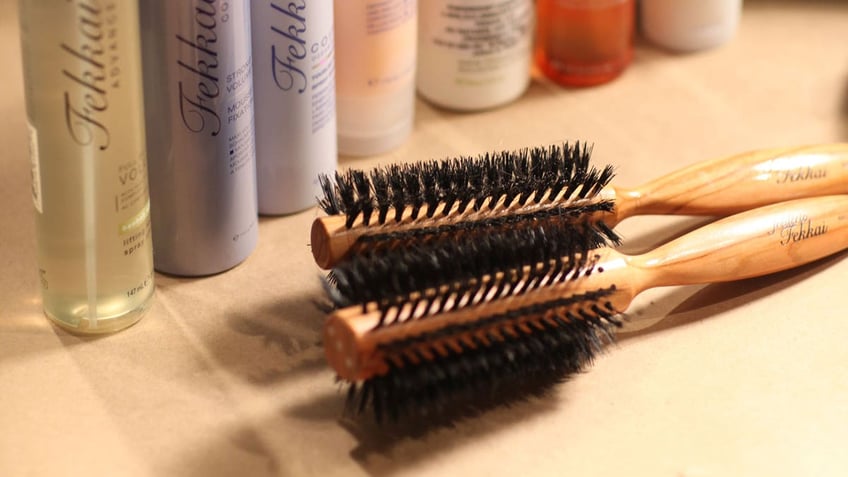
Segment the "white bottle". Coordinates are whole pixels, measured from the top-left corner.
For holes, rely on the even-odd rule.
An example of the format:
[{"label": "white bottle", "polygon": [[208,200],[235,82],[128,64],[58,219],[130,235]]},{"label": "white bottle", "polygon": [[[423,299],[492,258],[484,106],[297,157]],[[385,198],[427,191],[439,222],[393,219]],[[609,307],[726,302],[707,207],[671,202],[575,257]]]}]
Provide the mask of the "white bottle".
[{"label": "white bottle", "polygon": [[742,6],[742,0],[641,0],[641,21],[643,34],[653,43],[672,50],[683,51],[693,51],[713,48],[725,43],[733,37],[738,27]]},{"label": "white bottle", "polygon": [[417,28],[417,0],[335,0],[335,43],[338,144],[339,154],[362,156],[384,153],[401,145],[412,131],[414,113]]},{"label": "white bottle", "polygon": [[253,77],[254,82],[258,204],[260,214],[286,214],[312,207],[320,193],[319,175],[333,173],[337,165],[333,23],[333,0],[279,0],[253,3],[251,13]]},{"label": "white bottle", "polygon": [[418,92],[429,101],[445,108],[470,111],[496,107],[517,99],[526,89],[530,81],[531,48],[533,29],[533,0],[425,0],[419,5],[419,29],[417,83]]},{"label": "white bottle", "polygon": [[37,252],[44,313],[60,326],[79,333],[105,333],[128,327],[140,319],[149,306],[154,293],[153,262],[150,235],[150,208],[146,170],[144,115],[137,3],[133,2],[101,2],[90,0],[52,2],[26,0],[19,2],[24,79],[32,158],[33,199],[36,211]]}]

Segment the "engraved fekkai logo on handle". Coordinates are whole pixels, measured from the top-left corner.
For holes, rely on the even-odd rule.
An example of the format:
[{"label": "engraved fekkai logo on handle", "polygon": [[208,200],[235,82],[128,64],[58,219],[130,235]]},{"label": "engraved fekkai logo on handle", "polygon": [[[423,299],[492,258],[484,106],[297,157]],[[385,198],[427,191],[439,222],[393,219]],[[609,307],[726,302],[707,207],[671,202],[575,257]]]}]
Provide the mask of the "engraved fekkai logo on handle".
[{"label": "engraved fekkai logo on handle", "polygon": [[776,175],[776,181],[778,184],[782,184],[823,179],[827,177],[827,168],[805,167],[799,167],[794,169],[788,170],[778,171]]},{"label": "engraved fekkai logo on handle", "polygon": [[176,62],[182,69],[186,70],[192,79],[186,81],[185,87],[183,80],[178,83],[180,114],[184,125],[191,131],[197,133],[208,130],[211,136],[216,136],[220,133],[222,125],[219,114],[214,109],[215,101],[220,95],[219,76],[217,20],[217,0],[200,0],[195,2],[194,17],[194,38],[186,37],[180,34],[175,35],[178,42],[177,48],[182,51],[188,46],[189,52],[186,56],[192,59],[191,64],[180,59]]},{"label": "engraved fekkai logo on handle", "polygon": [[[101,116],[109,107],[107,92],[109,78],[107,74],[107,61],[114,64],[117,60],[114,51],[108,53],[112,59],[107,60],[105,40],[114,41],[115,31],[107,31],[104,16],[104,8],[98,0],[66,1],[75,4],[77,44],[72,45],[64,42],[59,46],[73,61],[73,68],[64,68],[61,73],[72,82],[72,87],[64,92],[65,123],[73,141],[82,146],[97,145],[99,150],[106,150],[110,144],[110,133]],[[105,9],[114,9],[113,5]]]},{"label": "engraved fekkai logo on handle", "polygon": [[825,234],[830,229],[825,221],[814,222],[805,214],[801,214],[790,217],[775,224],[768,235],[778,235],[780,245],[784,246],[802,241],[807,239]]}]

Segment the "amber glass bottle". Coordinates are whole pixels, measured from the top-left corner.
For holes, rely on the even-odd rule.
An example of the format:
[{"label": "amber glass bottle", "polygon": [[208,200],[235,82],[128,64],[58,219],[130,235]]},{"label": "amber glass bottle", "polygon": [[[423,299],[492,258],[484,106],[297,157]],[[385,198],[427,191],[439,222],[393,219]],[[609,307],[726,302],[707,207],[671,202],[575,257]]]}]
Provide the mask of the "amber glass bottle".
[{"label": "amber glass bottle", "polygon": [[569,86],[590,86],[607,82],[620,75],[631,62],[633,54],[633,40],[635,24],[635,0],[537,0],[537,36],[534,56],[536,64],[545,75],[558,83]]}]

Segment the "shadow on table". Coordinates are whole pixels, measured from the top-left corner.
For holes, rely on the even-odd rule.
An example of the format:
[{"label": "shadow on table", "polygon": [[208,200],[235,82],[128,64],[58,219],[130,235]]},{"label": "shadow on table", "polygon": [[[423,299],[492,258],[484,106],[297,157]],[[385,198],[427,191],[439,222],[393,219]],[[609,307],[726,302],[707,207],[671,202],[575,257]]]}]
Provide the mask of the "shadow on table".
[{"label": "shadow on table", "polygon": [[708,285],[693,293],[691,287],[681,287],[664,298],[664,302],[679,303],[667,312],[657,314],[654,310],[663,308],[663,303],[649,304],[639,308],[629,310],[628,315],[653,323],[649,326],[630,332],[619,333],[618,341],[636,338],[649,334],[653,334],[697,322],[715,315],[745,306],[755,301],[762,300],[798,284],[813,275],[821,273],[845,259],[848,252],[843,252],[788,270],[754,278]]},{"label": "shadow on table", "polygon": [[[396,422],[376,423],[369,414],[353,418],[344,414],[345,386],[320,385],[307,399],[285,405],[278,415],[258,423],[256,428],[246,427],[233,430],[219,443],[221,449],[205,449],[211,454],[224,454],[244,451],[251,455],[248,460],[270,474],[280,473],[288,464],[282,461],[278,450],[270,447],[264,435],[280,431],[276,428],[293,419],[302,423],[305,429],[327,428],[335,440],[340,438],[332,429],[341,427],[357,444],[347,452],[350,459],[371,475],[394,475],[419,461],[430,459],[532,419],[541,419],[568,404],[571,383],[548,382],[547,386],[516,391],[513,396],[488,402],[480,402],[475,408],[462,408],[462,412],[419,416]],[[249,353],[223,348],[216,350],[216,357],[229,370],[247,381],[261,386],[278,384],[297,377],[307,378],[311,385],[325,377],[331,382],[332,374],[324,360],[319,338],[324,314],[313,302],[318,296],[275,301],[249,316],[233,315],[228,322],[231,330],[242,336],[260,338],[261,347],[254,342]],[[632,339],[700,321],[762,299],[793,286],[839,262],[847,254],[843,253],[795,269],[763,277],[700,287],[680,287],[653,303],[628,310],[628,315],[657,320],[654,325],[642,330],[620,334],[618,341]],[[701,225],[711,219],[698,218],[652,230],[650,234],[631,237],[626,246],[630,254],[652,248]]]},{"label": "shadow on table", "polygon": [[[391,475],[399,472],[416,461],[431,458],[487,435],[503,431],[528,419],[541,418],[568,404],[569,383],[554,383],[542,393],[526,395],[512,402],[493,403],[472,414],[446,417],[422,416],[414,420],[379,424],[369,417],[339,419],[338,423],[354,437],[359,444],[350,451],[350,457],[372,475]],[[630,310],[650,318],[651,313],[671,308],[656,325],[641,331],[621,334],[620,340],[632,339],[696,322],[768,297],[794,285],[838,263],[846,256],[842,253],[795,269],[758,278],[705,286],[701,288],[689,287],[681,288],[662,300],[671,302],[671,307],[664,303],[656,303],[641,310]],[[313,403],[306,403],[288,410],[291,415],[302,418],[324,420],[333,417],[327,412],[330,407],[340,408],[343,396],[326,396]],[[403,459],[395,458],[402,453]]]},{"label": "shadow on table", "polygon": [[216,339],[209,339],[207,345],[214,354],[216,361],[231,374],[248,383],[259,386],[270,386],[303,374],[311,373],[325,366],[320,346],[320,338],[324,315],[313,302],[318,297],[298,296],[279,299],[259,306],[251,307],[249,312],[232,312],[226,318],[227,331]]},{"label": "shadow on table", "polygon": [[[305,430],[310,430],[296,447],[301,450],[328,446],[333,447],[328,461],[312,462],[317,470],[332,463],[338,465],[347,459],[370,475],[397,475],[414,466],[457,450],[536,419],[542,419],[569,405],[569,396],[574,389],[570,381],[522,395],[518,393],[515,399],[490,403],[473,413],[449,415],[445,417],[427,416],[379,424],[369,415],[354,417],[344,415],[344,386],[319,386],[309,397],[283,406],[276,415],[254,421],[253,426],[243,426],[233,429],[199,453],[190,466],[199,472],[190,475],[220,471],[224,461],[238,461],[253,475],[286,475],[316,456],[304,456],[302,462],[293,464],[278,446],[285,427],[294,421]],[[683,287],[641,310],[630,310],[649,318],[652,313],[662,314],[662,320],[648,329],[620,335],[620,340],[632,339],[700,321],[777,293],[831,267],[846,257],[845,253],[795,269],[763,277],[702,287]],[[329,381],[332,377],[320,353],[309,353],[310,359],[303,360],[275,376],[276,383],[295,375],[324,374]],[[277,329],[251,325],[242,330],[265,336],[271,348],[286,349],[279,341],[286,336]],[[316,436],[326,435],[327,443]],[[350,437],[354,439],[354,446],[349,448]],[[237,321],[234,326],[247,326]],[[336,432],[340,427],[345,433]]]}]

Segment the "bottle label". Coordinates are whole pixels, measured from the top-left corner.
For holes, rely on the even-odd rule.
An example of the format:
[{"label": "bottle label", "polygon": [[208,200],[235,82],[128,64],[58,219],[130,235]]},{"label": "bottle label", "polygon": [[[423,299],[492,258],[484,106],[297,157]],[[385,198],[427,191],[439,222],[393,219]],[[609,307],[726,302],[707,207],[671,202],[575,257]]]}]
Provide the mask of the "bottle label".
[{"label": "bottle label", "polygon": [[[369,59],[371,63],[380,67],[373,68],[367,76],[367,87],[370,93],[399,88],[413,80],[415,68],[415,56],[406,54],[410,46],[414,49],[417,24],[417,0],[371,0],[366,3],[365,13],[366,35],[375,46],[381,42],[378,38],[382,38],[386,45],[390,44],[394,47],[385,51],[382,58],[374,57]],[[339,19],[339,24],[345,21]]]},{"label": "bottle label", "polygon": [[29,146],[31,165],[32,198],[35,207],[38,213],[43,213],[42,190],[40,164],[40,160],[38,144],[38,134],[36,129],[28,121],[29,139]]},{"label": "bottle label", "polygon": [[431,32],[430,40],[437,47],[461,53],[463,57],[459,61],[458,74],[479,74],[495,72],[515,64],[518,57],[524,55],[529,48],[532,23],[532,3],[521,0],[509,0],[502,2],[487,2],[476,5],[468,5],[463,2],[446,2],[443,9],[439,12],[442,28]]},{"label": "bottle label", "polygon": [[120,235],[124,235],[133,231],[143,226],[148,222],[150,206],[149,200],[140,211],[125,222],[119,224],[119,229],[118,231]]},{"label": "bottle label", "polygon": [[336,97],[342,99],[390,94],[407,89],[414,80],[416,61],[417,23],[417,0],[336,0],[334,4],[334,14],[337,19],[334,24],[335,45]]},{"label": "bottle label", "polygon": [[368,3],[365,7],[365,26],[369,35],[376,35],[403,26],[404,23],[415,21],[415,12],[416,8],[414,0],[376,0]]},{"label": "bottle label", "polygon": [[119,36],[115,25],[119,18],[114,2],[101,5],[97,2],[78,1],[76,5],[76,33],[60,45],[67,62],[67,68],[61,69],[66,81],[64,96],[64,114],[67,130],[73,141],[84,148],[96,146],[98,151],[106,151],[112,143],[114,128],[109,122],[113,91],[120,88],[121,57],[117,52],[121,51],[117,40]]},{"label": "bottle label", "polygon": [[230,176],[253,164],[254,155],[253,122],[253,74],[249,40],[249,8],[247,2],[226,2],[219,0],[196,0],[193,8],[175,7],[167,28],[173,32],[171,47],[165,52],[174,66],[170,74],[178,100],[176,114],[185,134],[178,147],[187,153],[201,157],[217,157]]},{"label": "bottle label", "polygon": [[[335,118],[334,43],[331,8],[322,10],[320,4],[302,1],[291,1],[284,7],[282,2],[270,2],[269,9],[254,14],[254,37],[258,39],[254,45],[254,63],[260,66],[260,71],[254,73],[257,94],[269,94],[270,84],[289,98],[286,107],[291,108],[291,117],[311,117],[311,133],[315,134],[331,124]],[[257,119],[264,111],[265,105],[256,105]],[[310,113],[295,112],[298,106],[309,109]],[[261,83],[264,75],[271,79],[269,84]],[[266,118],[281,117],[271,113]],[[274,103],[273,108],[280,107]]]},{"label": "bottle label", "polygon": [[151,232],[150,227],[150,205],[149,200],[140,211],[123,223],[119,224],[118,234],[121,236],[123,252],[124,256],[130,256],[143,248]]},{"label": "bottle label", "polygon": [[312,112],[311,132],[314,134],[323,129],[330,123],[334,128],[335,110],[335,79],[334,52],[333,45],[334,41],[332,29],[312,45],[311,49],[312,87],[312,96],[311,100]]},{"label": "bottle label", "polygon": [[416,19],[416,4],[415,0],[377,0],[368,3],[366,6],[366,27],[368,35],[375,35],[401,27],[408,22],[414,22]]}]

